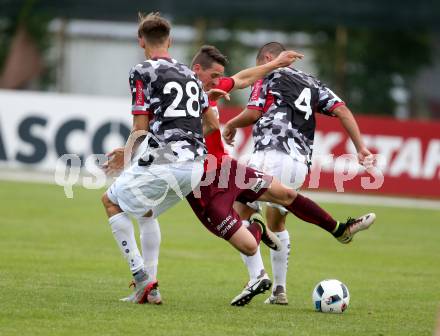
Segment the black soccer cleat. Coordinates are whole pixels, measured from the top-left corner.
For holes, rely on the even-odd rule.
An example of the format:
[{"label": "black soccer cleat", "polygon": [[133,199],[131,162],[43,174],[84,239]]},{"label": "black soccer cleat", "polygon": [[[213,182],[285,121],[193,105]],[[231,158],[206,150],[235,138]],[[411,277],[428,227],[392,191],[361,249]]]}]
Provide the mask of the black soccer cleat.
[{"label": "black soccer cleat", "polygon": [[256,280],[248,282],[242,292],[234,298],[231,302],[231,306],[243,306],[249,303],[255,295],[261,294],[265,292],[271,288],[272,283],[267,274],[268,273],[264,273],[261,277]]}]

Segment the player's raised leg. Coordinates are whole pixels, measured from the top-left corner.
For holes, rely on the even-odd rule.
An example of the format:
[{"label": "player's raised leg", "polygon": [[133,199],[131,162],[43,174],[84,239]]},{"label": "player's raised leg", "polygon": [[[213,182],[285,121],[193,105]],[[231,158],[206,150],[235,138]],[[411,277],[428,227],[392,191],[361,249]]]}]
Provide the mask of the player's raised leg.
[{"label": "player's raised leg", "polygon": [[374,213],[370,213],[357,218],[353,218],[349,217],[346,222],[341,222],[337,221],[329,214],[317,204],[309,198],[303,196],[292,189],[287,188],[281,184],[278,180],[274,178],[271,185],[262,196],[258,200],[276,203],[285,207],[290,212],[299,218],[307,222],[317,225],[330,233],[341,243],[346,244],[352,241],[353,237],[357,232],[368,229],[374,222],[376,217]]}]

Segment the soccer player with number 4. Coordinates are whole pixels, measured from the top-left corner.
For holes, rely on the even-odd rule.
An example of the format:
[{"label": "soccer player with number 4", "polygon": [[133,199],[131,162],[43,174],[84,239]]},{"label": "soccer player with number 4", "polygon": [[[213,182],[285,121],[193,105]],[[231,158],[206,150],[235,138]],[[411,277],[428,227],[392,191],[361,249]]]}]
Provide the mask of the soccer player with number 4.
[{"label": "soccer player with number 4", "polygon": [[[372,164],[373,156],[364,144],[357,124],[351,112],[342,100],[320,81],[308,74],[290,67],[286,67],[275,70],[254,84],[246,109],[226,124],[222,135],[228,144],[233,144],[234,136],[237,128],[253,125],[254,151],[248,162],[249,166],[277,178],[285,185],[296,190],[302,186],[310,168],[315,128],[315,112],[338,117],[342,125],[355,145],[360,163],[367,167]],[[282,242],[282,249],[278,251],[271,250],[271,259],[274,281],[272,293],[265,303],[287,305],[286,280],[288,260],[290,252],[290,238],[285,226],[285,222],[288,211],[285,207],[268,202],[266,212],[267,224]],[[258,285],[268,277],[264,270],[260,253],[250,257],[242,256],[248,268],[250,279],[249,283],[239,295],[233,299],[232,305],[242,305],[248,303],[253,296],[262,292]],[[261,65],[271,61],[286,49],[279,42],[271,42],[261,47],[257,56],[257,64]],[[243,205],[237,202],[236,207],[242,218],[248,218],[259,208],[258,204]],[[348,243],[352,239],[344,235],[337,236],[340,243]],[[341,228],[336,226],[333,233],[337,233]],[[373,215],[367,215],[371,221]]]}]

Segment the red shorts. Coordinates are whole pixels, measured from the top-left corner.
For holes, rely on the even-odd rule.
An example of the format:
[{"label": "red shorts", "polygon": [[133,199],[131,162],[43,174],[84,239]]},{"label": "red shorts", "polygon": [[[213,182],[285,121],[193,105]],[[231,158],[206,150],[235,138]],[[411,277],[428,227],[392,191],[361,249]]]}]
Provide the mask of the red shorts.
[{"label": "red shorts", "polygon": [[265,192],[272,182],[272,176],[267,175],[246,166],[239,164],[236,160],[229,157],[224,157],[222,164],[215,170],[205,172],[202,178],[202,182],[192,193],[187,196],[187,200],[196,215],[206,228],[216,235],[227,240],[241,227],[241,219],[233,208],[234,201],[238,201],[245,204],[256,200]]}]

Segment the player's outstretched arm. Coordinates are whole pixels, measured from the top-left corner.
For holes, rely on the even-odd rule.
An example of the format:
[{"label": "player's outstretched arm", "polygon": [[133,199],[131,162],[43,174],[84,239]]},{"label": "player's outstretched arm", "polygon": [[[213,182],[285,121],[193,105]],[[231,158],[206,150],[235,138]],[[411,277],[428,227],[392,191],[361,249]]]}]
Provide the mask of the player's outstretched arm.
[{"label": "player's outstretched arm", "polygon": [[242,128],[253,124],[262,116],[262,112],[258,110],[248,109],[244,109],[241,113],[232,119],[227,122],[223,130],[222,136],[227,144],[233,145],[237,127],[238,128]]},{"label": "player's outstretched arm", "polygon": [[206,111],[203,113],[202,118],[203,134],[204,136],[208,135],[213,132],[220,129],[220,127],[218,119],[215,113],[212,109],[211,107],[208,107]]},{"label": "player's outstretched arm", "polygon": [[373,165],[373,156],[371,152],[367,149],[363,141],[361,133],[358,125],[352,113],[349,108],[343,105],[337,107],[332,111],[339,119],[342,125],[351,139],[355,147],[358,154],[358,158],[360,163],[367,167]]},{"label": "player's outstretched arm", "polygon": [[304,57],[303,55],[294,51],[283,51],[273,60],[265,64],[243,70],[232,76],[235,82],[233,90],[238,89],[242,89],[247,87],[253,84],[256,80],[263,78],[267,74],[272,71],[278,68],[288,66],[295,61]]}]

